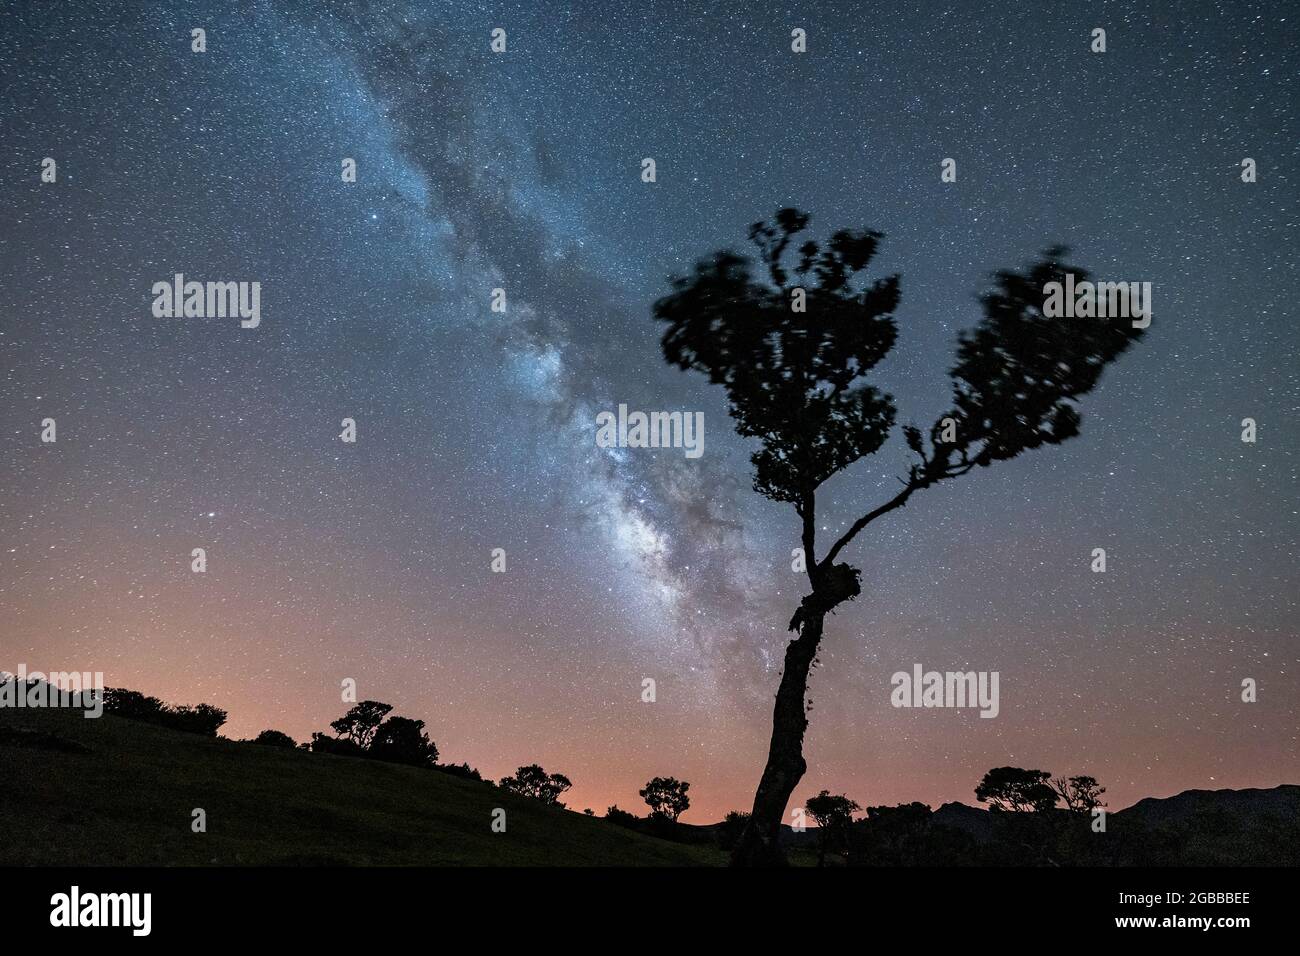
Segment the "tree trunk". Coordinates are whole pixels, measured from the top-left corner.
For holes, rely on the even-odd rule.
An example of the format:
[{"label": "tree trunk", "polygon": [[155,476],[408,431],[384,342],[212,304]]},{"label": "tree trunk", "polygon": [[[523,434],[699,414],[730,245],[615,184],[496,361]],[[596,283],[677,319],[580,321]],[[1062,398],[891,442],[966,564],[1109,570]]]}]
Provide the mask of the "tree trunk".
[{"label": "tree trunk", "polygon": [[780,829],[789,799],[806,770],[801,748],[806,727],[805,701],[808,673],[823,631],[823,615],[814,613],[802,621],[801,634],[787,646],[784,669],[773,711],[773,727],[767,763],[757,790],[750,818],[733,852],[731,863],[735,866],[785,866],[787,861],[779,843]]},{"label": "tree trunk", "polygon": [[732,853],[731,865],[744,867],[785,866],[787,862],[779,841],[783,819],[789,799],[807,769],[801,748],[807,724],[805,704],[808,675],[822,637],[825,615],[842,602],[856,597],[859,592],[858,571],[844,563],[820,571],[814,593],[804,598],[790,625],[791,630],[798,629],[800,635],[787,645],[785,663],[773,710],[773,726],[767,763],[757,790],[750,818]]}]

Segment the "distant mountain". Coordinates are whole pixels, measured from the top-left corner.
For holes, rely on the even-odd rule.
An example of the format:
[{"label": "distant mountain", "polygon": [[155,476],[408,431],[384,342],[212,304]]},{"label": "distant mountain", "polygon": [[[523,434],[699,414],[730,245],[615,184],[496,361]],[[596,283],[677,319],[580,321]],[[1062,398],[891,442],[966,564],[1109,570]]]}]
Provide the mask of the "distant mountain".
[{"label": "distant mountain", "polygon": [[968,834],[978,843],[987,843],[994,839],[994,827],[996,822],[987,810],[970,806],[959,802],[950,802],[942,805],[934,813],[931,819],[934,824],[950,827]]},{"label": "distant mountain", "polygon": [[1149,825],[1186,820],[1199,814],[1221,812],[1247,819],[1275,815],[1294,820],[1300,818],[1300,785],[1282,785],[1269,789],[1254,789],[1188,790],[1167,798],[1145,798],[1130,807],[1112,814],[1114,819],[1137,820]]},{"label": "distant mountain", "polygon": [[1267,789],[1221,790],[1190,790],[1165,799],[1148,798],[1112,815],[1112,831],[1119,836],[1118,859],[1157,865],[1300,865],[1300,786],[1284,785]]},{"label": "distant mountain", "polygon": [[[1300,820],[1300,785],[1280,785],[1269,789],[1188,790],[1167,798],[1144,798],[1129,808],[1108,812],[1109,826],[1120,821],[1127,826],[1159,827],[1165,825],[1186,822],[1201,814],[1223,813],[1236,817],[1241,823],[1272,818]],[[933,814],[932,822],[966,832],[979,842],[986,842],[994,838],[995,815],[984,809],[956,802],[942,804]]]},{"label": "distant mountain", "polygon": [[1095,865],[1111,866],[1300,865],[1300,785],[1281,785],[1270,789],[1190,790],[1168,798],[1147,798],[1130,807],[1106,814],[1104,832],[1095,831],[1091,817],[1077,817],[1062,808],[1046,814],[997,813],[957,802],[945,803],[927,817],[878,825],[862,820],[856,826],[855,861],[868,865]]}]

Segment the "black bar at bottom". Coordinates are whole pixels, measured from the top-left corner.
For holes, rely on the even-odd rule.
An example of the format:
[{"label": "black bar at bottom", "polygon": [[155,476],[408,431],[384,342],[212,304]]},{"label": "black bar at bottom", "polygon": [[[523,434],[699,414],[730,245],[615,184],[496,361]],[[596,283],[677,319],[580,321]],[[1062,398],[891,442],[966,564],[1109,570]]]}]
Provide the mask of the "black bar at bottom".
[{"label": "black bar at bottom", "polygon": [[[993,939],[995,934],[1026,929],[1064,931],[1074,934],[1186,939],[1194,935],[1229,943],[1253,932],[1281,932],[1294,915],[1283,915],[1296,870],[1256,868],[1222,869],[841,869],[784,871],[577,869],[535,869],[9,868],[0,870],[0,922],[10,940],[74,934],[79,941],[156,939],[170,942],[276,940],[337,942],[353,937],[373,943],[458,930],[488,939],[525,926],[533,930],[625,929],[628,946],[641,934],[691,927],[697,938],[760,935],[784,924],[819,935],[829,929],[847,930],[859,939],[897,931],[921,941]],[[118,926],[75,926],[71,923],[117,921]]]}]

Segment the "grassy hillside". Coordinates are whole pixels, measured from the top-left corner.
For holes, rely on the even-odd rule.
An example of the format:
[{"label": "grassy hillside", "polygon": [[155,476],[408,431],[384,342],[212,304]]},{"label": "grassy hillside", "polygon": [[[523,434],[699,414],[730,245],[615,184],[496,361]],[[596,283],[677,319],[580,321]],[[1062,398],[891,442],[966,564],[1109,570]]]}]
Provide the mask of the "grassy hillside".
[{"label": "grassy hillside", "polygon": [[[724,854],[710,846],[685,846],[644,836],[599,820],[508,795],[490,786],[437,772],[371,761],[211,739],[107,715],[93,720],[68,711],[0,709],[0,835],[0,864],[365,865],[722,865]],[[492,833],[490,824],[494,807],[506,809],[507,832]],[[207,811],[207,833],[191,833],[192,809]]]}]

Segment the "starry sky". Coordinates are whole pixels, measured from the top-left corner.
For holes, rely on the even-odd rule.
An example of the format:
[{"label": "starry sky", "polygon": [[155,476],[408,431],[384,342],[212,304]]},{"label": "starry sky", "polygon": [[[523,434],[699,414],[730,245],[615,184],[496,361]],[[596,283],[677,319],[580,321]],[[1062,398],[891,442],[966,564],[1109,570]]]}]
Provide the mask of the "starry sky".
[{"label": "starry sky", "polygon": [[[232,738],[275,727],[301,740],[342,713],[340,681],[426,722],[446,761],[467,761],[494,778],[535,761],[574,780],[569,806],[644,810],[636,791],[654,774],[689,779],[696,824],[749,805],[763,763],[787,622],[807,583],[791,566],[797,516],[750,490],[749,444],[733,434],[721,390],[663,363],[650,307],[696,259],[724,246],[744,250],[746,225],[790,204],[812,213],[811,235],[869,226],[885,233],[877,274],[902,273],[898,345],[874,380],[897,397],[900,421],[927,424],[946,408],[956,331],[974,324],[992,270],[1022,266],[1057,241],[1098,277],[1153,283],[1153,327],[1082,403],[1083,436],[932,488],[865,531],[844,556],[863,571],[863,596],[827,620],[798,802],[826,787],[866,804],[967,801],[985,769],[1010,764],[1099,777],[1113,808],[1187,789],[1300,783],[1296,443],[1298,437],[1296,12],[1288,2],[1108,3],[628,3],[97,2],[0,5],[0,668],[103,671],[107,684],[227,708]],[[1002,712],[892,709],[889,676],[912,667],[999,671]],[[150,288],[180,272],[192,279],[260,281],[262,325],[241,330],[237,319],[155,319]],[[594,416],[617,407],[704,412],[706,453],[596,447]],[[900,435],[822,489],[823,542],[893,494],[909,458]],[[1107,29],[1107,53],[1090,53],[1092,28]],[[957,159],[957,183],[940,183],[943,158]],[[40,182],[42,158],[57,160],[57,183]],[[356,419],[357,443],[339,441],[343,417]],[[808,53],[790,51],[794,27],[808,31]],[[207,573],[190,572],[194,547],[207,549]],[[1258,442],[1240,441],[1244,417],[1258,421]],[[1242,158],[1256,159],[1258,182],[1241,182]],[[1239,700],[1245,677],[1258,681],[1257,703]],[[1107,573],[1089,570],[1095,547],[1107,549]],[[507,289],[507,312],[490,311],[493,288]],[[44,418],[57,420],[57,443],[40,442]],[[342,158],[357,159],[357,182],[342,182]],[[507,552],[507,572],[491,572],[492,548]],[[207,52],[190,51],[194,27],[206,30]],[[496,27],[507,31],[506,53],[488,47]]]}]

